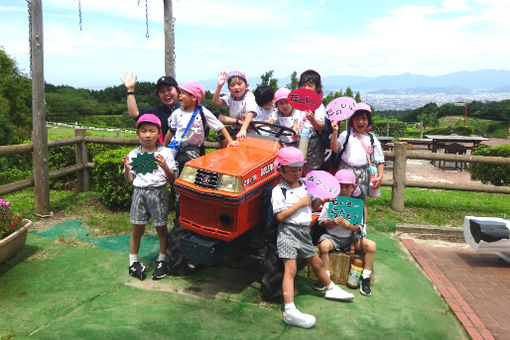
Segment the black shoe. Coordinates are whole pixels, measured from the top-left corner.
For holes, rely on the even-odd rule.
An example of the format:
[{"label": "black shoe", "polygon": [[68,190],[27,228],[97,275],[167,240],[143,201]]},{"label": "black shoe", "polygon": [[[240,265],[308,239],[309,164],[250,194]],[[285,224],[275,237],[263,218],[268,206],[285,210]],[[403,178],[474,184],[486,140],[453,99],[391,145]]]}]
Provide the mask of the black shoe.
[{"label": "black shoe", "polygon": [[319,291],[323,291],[327,288],[319,281],[318,281],[314,283],[312,287],[315,290]]},{"label": "black shoe", "polygon": [[146,276],[145,272],[144,274],[145,268],[145,266],[141,263],[139,261],[135,261],[129,268],[129,274],[140,279],[140,280],[144,280]]},{"label": "black shoe", "polygon": [[370,296],[371,294],[370,281],[370,277],[366,278],[361,277],[360,280],[360,293],[366,296]]},{"label": "black shoe", "polygon": [[164,278],[168,272],[167,266],[166,262],[162,261],[155,261],[156,265],[156,267],[153,273],[152,279],[154,280],[158,280]]}]

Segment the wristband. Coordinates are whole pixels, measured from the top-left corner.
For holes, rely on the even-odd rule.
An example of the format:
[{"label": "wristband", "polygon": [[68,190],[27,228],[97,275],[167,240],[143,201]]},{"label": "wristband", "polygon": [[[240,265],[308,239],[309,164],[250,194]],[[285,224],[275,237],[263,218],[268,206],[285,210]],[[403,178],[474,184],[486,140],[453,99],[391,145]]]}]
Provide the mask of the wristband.
[{"label": "wristband", "polygon": [[125,94],[128,95],[134,95],[135,93],[135,91],[129,91]]}]

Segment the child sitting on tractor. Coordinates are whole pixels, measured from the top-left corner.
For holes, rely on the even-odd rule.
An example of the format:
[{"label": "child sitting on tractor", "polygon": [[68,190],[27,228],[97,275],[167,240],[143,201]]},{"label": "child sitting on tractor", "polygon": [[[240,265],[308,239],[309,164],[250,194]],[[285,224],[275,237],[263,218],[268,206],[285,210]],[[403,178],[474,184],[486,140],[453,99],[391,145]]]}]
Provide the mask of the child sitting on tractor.
[{"label": "child sitting on tractor", "polygon": [[[313,315],[301,313],[294,304],[294,281],[297,271],[297,259],[302,258],[307,259],[312,266],[317,276],[326,288],[325,298],[344,301],[350,301],[355,297],[350,293],[346,292],[332,282],[323,267],[322,260],[316,253],[309,230],[312,217],[312,209],[320,206],[324,201],[317,197],[312,198],[308,193],[302,178],[303,173],[304,155],[299,149],[292,147],[285,147],[279,150],[273,168],[280,173],[283,180],[273,188],[271,201],[276,218],[279,222],[277,234],[277,242],[278,256],[283,260],[284,272],[282,284],[284,308],[283,317],[285,323],[305,328],[313,327],[316,319]],[[333,198],[328,198],[324,200],[329,202]],[[284,194],[282,189],[286,190]]]}]

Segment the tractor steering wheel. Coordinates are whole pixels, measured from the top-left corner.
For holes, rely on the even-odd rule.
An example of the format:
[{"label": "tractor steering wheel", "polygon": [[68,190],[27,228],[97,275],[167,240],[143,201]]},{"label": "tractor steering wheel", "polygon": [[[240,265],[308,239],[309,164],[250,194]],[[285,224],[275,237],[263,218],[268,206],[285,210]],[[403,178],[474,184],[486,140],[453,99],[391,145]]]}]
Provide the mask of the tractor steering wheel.
[{"label": "tractor steering wheel", "polygon": [[[277,138],[281,136],[292,136],[296,135],[296,132],[291,128],[286,127],[281,125],[271,123],[263,121],[252,121],[251,120],[250,125],[254,129],[257,134],[261,134],[260,130],[261,131],[266,132],[272,134]],[[257,125],[263,125],[261,126],[255,126]]]}]

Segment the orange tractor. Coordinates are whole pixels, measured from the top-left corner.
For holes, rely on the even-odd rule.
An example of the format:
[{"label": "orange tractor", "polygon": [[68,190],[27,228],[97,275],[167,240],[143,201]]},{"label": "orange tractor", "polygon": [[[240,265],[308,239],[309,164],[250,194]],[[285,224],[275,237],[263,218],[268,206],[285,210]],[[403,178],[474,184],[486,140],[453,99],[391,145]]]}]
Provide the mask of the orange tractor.
[{"label": "orange tractor", "polygon": [[269,190],[280,181],[280,175],[274,170],[273,163],[281,146],[277,139],[281,134],[289,135],[295,132],[291,129],[268,123],[275,136],[266,136],[251,134],[236,147],[220,149],[190,161],[186,163],[179,177],[173,185],[179,198],[179,217],[169,235],[169,245],[167,251],[169,272],[174,275],[188,275],[202,265],[210,265],[219,262],[227,256],[237,257],[245,255],[253,256],[264,261],[264,273],[261,284],[262,296],[265,300],[277,300],[281,295],[281,283],[283,272],[282,264],[276,253],[276,230],[267,228],[266,219],[267,201],[270,197]]}]

